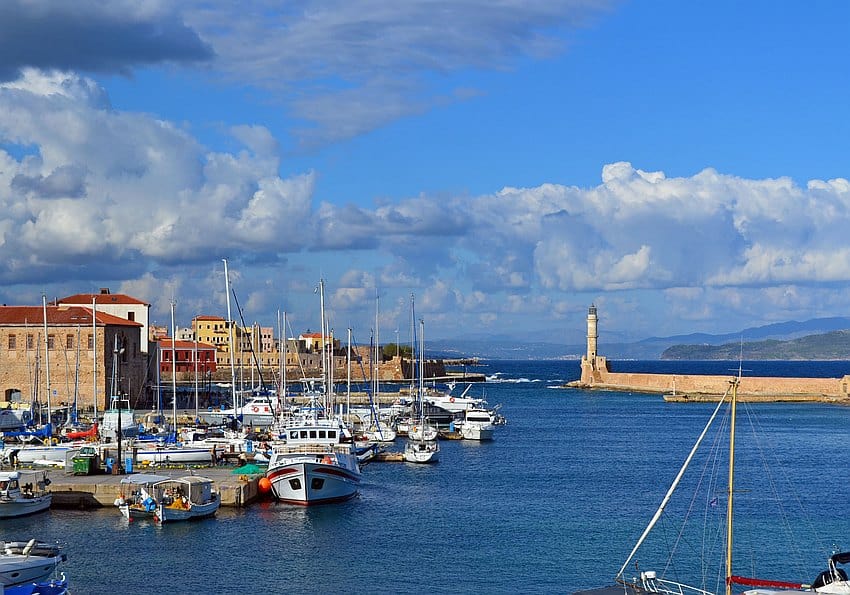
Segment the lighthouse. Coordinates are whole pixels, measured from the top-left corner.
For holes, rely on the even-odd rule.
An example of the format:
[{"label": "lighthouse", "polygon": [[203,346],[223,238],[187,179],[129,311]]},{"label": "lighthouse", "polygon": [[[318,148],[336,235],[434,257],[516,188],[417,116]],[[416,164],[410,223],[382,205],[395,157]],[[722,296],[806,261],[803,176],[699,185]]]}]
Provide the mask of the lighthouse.
[{"label": "lighthouse", "polygon": [[593,303],[588,309],[587,322],[587,346],[586,361],[593,367],[595,367],[595,361],[597,354],[598,325],[597,308]]},{"label": "lighthouse", "polygon": [[607,358],[598,355],[597,349],[598,333],[598,319],[596,306],[593,304],[588,308],[587,323],[587,353],[581,357],[581,383],[586,386],[592,386],[598,382],[604,382],[604,378],[608,371]]}]

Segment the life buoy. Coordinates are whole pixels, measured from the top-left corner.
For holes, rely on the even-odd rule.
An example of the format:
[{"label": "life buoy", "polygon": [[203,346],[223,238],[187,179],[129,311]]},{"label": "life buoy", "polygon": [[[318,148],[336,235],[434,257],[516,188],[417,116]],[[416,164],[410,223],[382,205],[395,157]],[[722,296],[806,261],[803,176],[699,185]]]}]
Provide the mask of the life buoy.
[{"label": "life buoy", "polygon": [[256,413],[260,410],[259,409],[257,406],[253,406],[252,409],[253,412]]},{"label": "life buoy", "polygon": [[455,401],[455,397],[450,397],[449,401],[452,403],[456,402]]}]

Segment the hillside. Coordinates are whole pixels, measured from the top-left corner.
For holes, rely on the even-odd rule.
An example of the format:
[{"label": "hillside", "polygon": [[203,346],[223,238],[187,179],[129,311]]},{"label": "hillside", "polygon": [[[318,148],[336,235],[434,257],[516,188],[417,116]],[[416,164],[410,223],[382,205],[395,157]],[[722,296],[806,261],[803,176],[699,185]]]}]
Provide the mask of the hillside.
[{"label": "hillside", "polygon": [[829,360],[850,359],[850,330],[839,330],[823,334],[809,335],[785,341],[771,339],[753,342],[732,342],[721,345],[674,345],[665,350],[661,355],[661,359],[678,360],[737,360],[743,354],[743,359],[754,360]]}]

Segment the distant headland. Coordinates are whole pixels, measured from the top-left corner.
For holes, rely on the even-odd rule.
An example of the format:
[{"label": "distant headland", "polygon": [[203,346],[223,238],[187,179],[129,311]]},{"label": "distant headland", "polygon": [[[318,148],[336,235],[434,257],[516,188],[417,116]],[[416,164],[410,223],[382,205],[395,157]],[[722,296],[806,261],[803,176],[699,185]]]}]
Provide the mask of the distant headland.
[{"label": "distant headland", "polygon": [[[655,374],[647,373],[619,373],[611,371],[606,357],[599,355],[597,351],[598,335],[598,318],[596,305],[590,305],[587,317],[587,350],[581,361],[581,380],[568,383],[567,387],[585,389],[664,394],[666,400],[681,401],[695,401],[716,400],[724,395],[731,379],[731,375]],[[750,401],[811,401],[850,404],[850,375],[838,378],[742,377],[738,389],[739,399]]]}]

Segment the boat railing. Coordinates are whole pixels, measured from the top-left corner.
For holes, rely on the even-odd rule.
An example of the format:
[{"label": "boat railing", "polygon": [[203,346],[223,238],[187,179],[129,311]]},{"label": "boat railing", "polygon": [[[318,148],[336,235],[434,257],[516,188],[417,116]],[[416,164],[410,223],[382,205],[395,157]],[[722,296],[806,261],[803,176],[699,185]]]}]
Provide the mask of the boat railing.
[{"label": "boat railing", "polygon": [[654,571],[645,571],[640,573],[640,578],[633,579],[633,582],[623,581],[618,581],[626,585],[639,588],[649,593],[657,593],[667,595],[715,595],[714,593],[695,587],[667,579],[658,578]]}]

